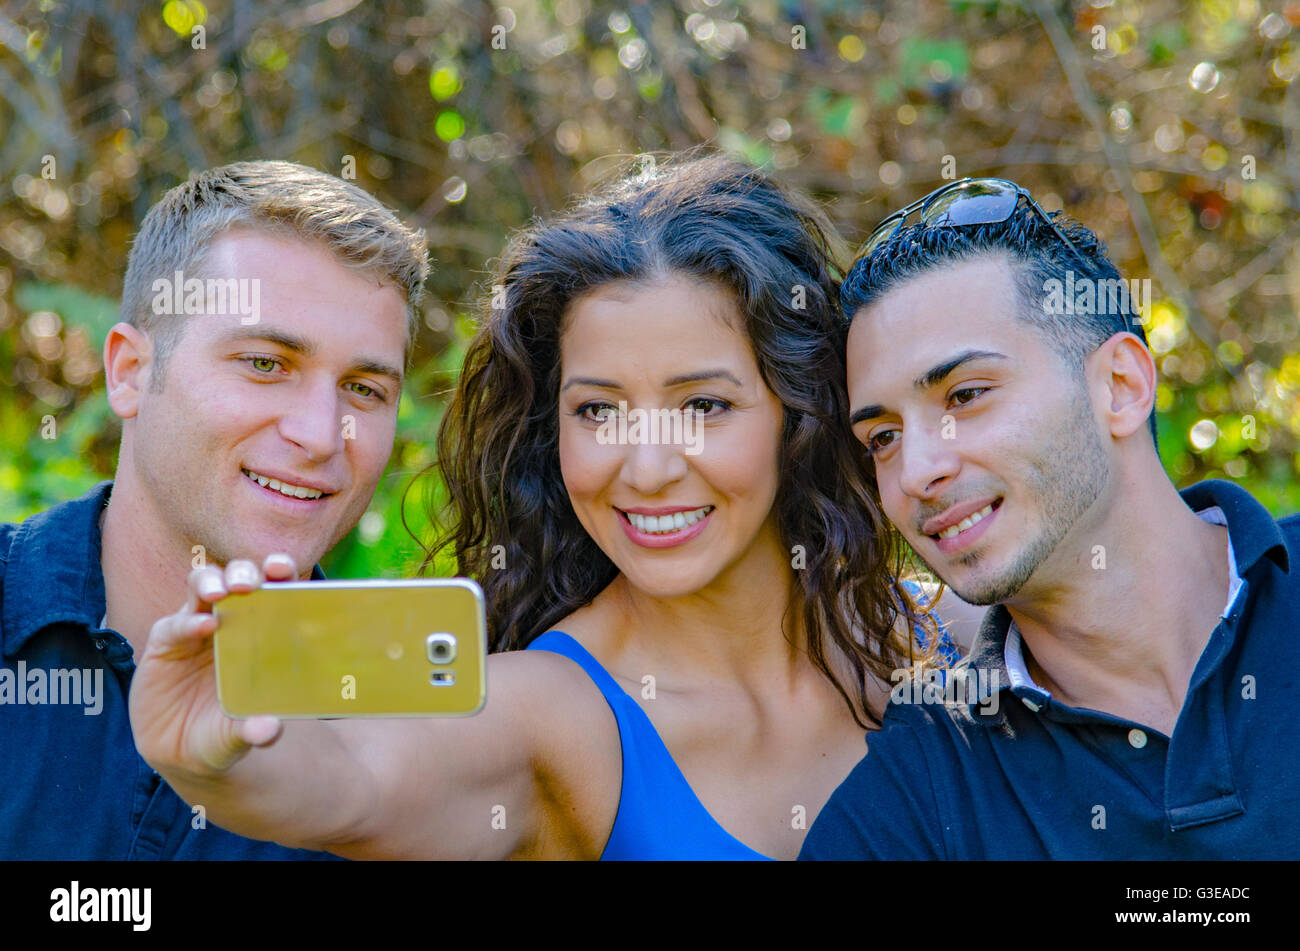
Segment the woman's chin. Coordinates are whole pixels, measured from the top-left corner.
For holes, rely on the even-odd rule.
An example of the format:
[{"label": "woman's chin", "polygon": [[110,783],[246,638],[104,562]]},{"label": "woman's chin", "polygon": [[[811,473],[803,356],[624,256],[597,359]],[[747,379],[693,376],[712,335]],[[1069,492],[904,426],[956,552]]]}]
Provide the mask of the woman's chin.
[{"label": "woman's chin", "polygon": [[712,577],[702,578],[698,572],[675,572],[671,575],[633,570],[624,572],[624,578],[629,587],[636,595],[657,600],[671,600],[683,598],[700,593],[713,581]]}]

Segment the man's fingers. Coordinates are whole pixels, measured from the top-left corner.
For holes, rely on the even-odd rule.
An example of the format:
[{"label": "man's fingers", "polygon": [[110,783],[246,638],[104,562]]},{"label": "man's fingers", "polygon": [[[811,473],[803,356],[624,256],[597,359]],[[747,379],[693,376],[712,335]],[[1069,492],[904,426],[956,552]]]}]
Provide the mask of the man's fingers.
[{"label": "man's fingers", "polygon": [[290,555],[280,553],[268,555],[264,562],[263,569],[267,581],[285,581],[294,580],[297,576],[296,564]]},{"label": "man's fingers", "polygon": [[192,570],[188,578],[188,600],[185,609],[193,612],[210,612],[213,605],[231,593],[246,593],[259,588],[265,579],[280,581],[291,580],[296,576],[296,567],[292,558],[286,554],[275,554],[267,557],[264,569],[249,559],[234,559],[222,569],[216,566],[208,566]]},{"label": "man's fingers", "polygon": [[234,559],[225,568],[225,587],[229,592],[247,593],[261,586],[263,579],[262,569],[255,562],[245,559]]},{"label": "man's fingers", "polygon": [[169,648],[191,641],[211,636],[216,631],[217,621],[215,615],[208,613],[179,613],[164,617],[155,622],[150,631],[147,644],[151,653],[165,652]]},{"label": "man's fingers", "polygon": [[186,609],[192,612],[209,613],[213,604],[226,596],[227,592],[223,572],[217,566],[206,566],[191,571],[187,579],[188,597]]}]

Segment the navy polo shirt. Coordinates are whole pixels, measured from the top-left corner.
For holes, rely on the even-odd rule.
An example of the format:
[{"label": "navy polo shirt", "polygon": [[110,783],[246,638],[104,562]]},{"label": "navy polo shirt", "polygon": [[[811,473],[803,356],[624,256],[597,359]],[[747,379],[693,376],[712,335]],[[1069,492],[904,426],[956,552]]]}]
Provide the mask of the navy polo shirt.
[{"label": "navy polo shirt", "polygon": [[[62,503],[19,524],[0,524],[0,859],[209,859],[236,860],[335,859],[327,853],[297,850],[234,835],[199,817],[137,753],[129,723],[127,697],[134,666],[132,647],[118,632],[100,626],[106,612],[99,518],[110,497],[112,481],[105,481],[77,500]],[[324,578],[317,566],[312,577]]]},{"label": "navy polo shirt", "polygon": [[807,834],[800,859],[1296,859],[1300,853],[1300,578],[1294,567],[1300,557],[1300,514],[1276,522],[1249,493],[1227,481],[1210,480],[1181,491],[1185,503],[1204,518],[1228,526],[1231,576],[1228,605],[1199,658],[1171,738],[1142,723],[1061,703],[1029,678],[1010,614],[1001,604],[988,611],[968,662],[965,694],[899,690],[903,702],[889,704],[881,731],[868,735],[868,752],[830,799]]}]

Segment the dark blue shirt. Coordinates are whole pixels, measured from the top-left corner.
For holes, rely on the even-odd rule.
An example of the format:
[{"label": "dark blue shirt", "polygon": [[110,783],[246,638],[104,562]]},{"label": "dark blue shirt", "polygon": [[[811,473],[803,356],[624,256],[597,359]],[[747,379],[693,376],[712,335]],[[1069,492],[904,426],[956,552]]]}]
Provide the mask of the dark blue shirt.
[{"label": "dark blue shirt", "polygon": [[1276,522],[1249,493],[1227,481],[1210,480],[1181,491],[1185,503],[1208,521],[1226,522],[1229,536],[1230,586],[1228,605],[1198,660],[1171,738],[1144,724],[1062,703],[1028,677],[1017,632],[1005,607],[991,608],[974,643],[962,692],[917,691],[916,683],[896,685],[881,731],[868,736],[868,753],[829,800],[807,835],[800,859],[1296,859],[1300,854],[1300,579],[1292,567],[1300,556],[1300,515]]},{"label": "dark blue shirt", "polygon": [[106,611],[99,519],[112,490],[112,481],[102,483],[77,500],[62,503],[19,524],[0,524],[0,859],[334,859],[325,853],[292,849],[231,834],[196,814],[138,754],[130,728],[127,700],[129,684],[135,668],[132,647],[118,632],[100,626]]}]

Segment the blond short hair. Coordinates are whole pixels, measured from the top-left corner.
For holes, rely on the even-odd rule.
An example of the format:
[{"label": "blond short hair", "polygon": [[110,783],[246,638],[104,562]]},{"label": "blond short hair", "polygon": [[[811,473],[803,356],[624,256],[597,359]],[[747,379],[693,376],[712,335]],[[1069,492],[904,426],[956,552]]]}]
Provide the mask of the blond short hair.
[{"label": "blond short hair", "polygon": [[152,283],[180,271],[188,274],[200,271],[212,241],[231,227],[242,226],[324,243],[345,265],[373,273],[398,286],[407,302],[407,354],[414,338],[423,283],[428,272],[427,241],[423,231],[409,227],[368,192],[333,175],[286,161],[249,161],[228,164],[202,172],[168,191],[146,216],[130,251],[121,304],[121,319],[149,334],[154,347],[154,387],[160,386],[163,363],[181,335],[182,319],[154,313]]}]

